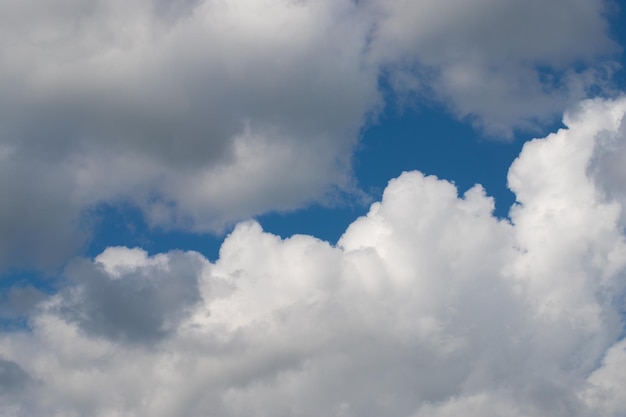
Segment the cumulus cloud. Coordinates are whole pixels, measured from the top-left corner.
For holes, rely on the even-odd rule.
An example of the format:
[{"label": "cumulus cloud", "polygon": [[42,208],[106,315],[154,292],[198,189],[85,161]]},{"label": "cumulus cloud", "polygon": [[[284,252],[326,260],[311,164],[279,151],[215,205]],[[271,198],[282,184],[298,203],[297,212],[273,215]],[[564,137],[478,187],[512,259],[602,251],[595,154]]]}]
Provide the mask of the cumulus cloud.
[{"label": "cumulus cloud", "polygon": [[404,1],[180,0],[101,1],[53,0],[43,5],[33,0],[15,2],[4,0],[0,4],[0,194],[6,196],[0,204],[0,268],[18,264],[48,268],[68,259],[89,235],[90,223],[85,210],[103,203],[131,202],[142,210],[150,225],[204,232],[219,231],[236,220],[273,210],[288,210],[344,192],[357,192],[351,173],[351,155],[362,127],[384,106],[378,86],[381,77],[389,78],[397,95],[414,94],[444,103],[459,117],[470,117],[492,133],[508,134],[515,127],[532,125],[535,119],[550,116],[597,84],[616,47],[607,34],[605,1],[524,1],[408,2]]},{"label": "cumulus cloud", "polygon": [[[28,397],[16,397],[5,406],[8,415],[171,416],[351,416],[446,417],[451,416],[616,417],[626,413],[623,322],[626,268],[626,245],[621,200],[598,185],[599,178],[590,167],[603,148],[624,141],[626,99],[586,101],[564,118],[565,129],[527,143],[509,171],[509,183],[517,198],[508,221],[493,217],[494,202],[478,184],[460,197],[452,183],[417,172],[407,172],[390,182],[381,201],[373,204],[368,214],[350,225],[336,246],[304,234],[283,239],[263,231],[256,222],[240,223],[225,240],[215,264],[198,254],[174,252],[149,256],[140,249],[110,248],[92,261],[82,261],[68,268],[69,286],[38,305],[30,320],[31,330],[0,335],[0,355],[35,382],[20,389]],[[128,339],[131,331],[141,335],[141,343]]]}]

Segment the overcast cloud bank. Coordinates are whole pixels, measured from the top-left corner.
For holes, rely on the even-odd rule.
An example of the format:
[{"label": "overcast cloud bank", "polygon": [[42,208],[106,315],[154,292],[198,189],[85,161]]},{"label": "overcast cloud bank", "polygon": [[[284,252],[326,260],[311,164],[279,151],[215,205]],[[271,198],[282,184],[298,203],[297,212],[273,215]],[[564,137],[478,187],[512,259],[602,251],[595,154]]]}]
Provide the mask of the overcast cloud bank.
[{"label": "overcast cloud bank", "polygon": [[198,231],[218,231],[238,220],[273,210],[291,210],[313,201],[330,202],[337,193],[359,193],[351,168],[351,157],[360,133],[386,105],[378,85],[382,78],[394,90],[386,95],[392,102],[443,103],[456,117],[472,119],[476,127],[504,139],[516,128],[533,128],[589,94],[589,89],[605,90],[616,65],[611,59],[620,48],[609,38],[606,16],[611,14],[610,2],[581,0],[474,0],[470,1],[342,0],[301,1],[287,0],[184,0],[90,1],[78,0],[20,1],[0,0],[0,195],[12,197],[0,199],[0,270],[10,266],[55,267],[69,259],[89,235],[91,223],[85,214],[98,204],[128,202],[140,208],[151,226]]},{"label": "overcast cloud bank", "polygon": [[195,252],[174,252],[150,256],[140,249],[109,248],[92,261],[77,261],[68,268],[68,285],[39,304],[30,318],[31,330],[0,334],[0,401],[3,416],[331,416],[450,417],[454,416],[615,417],[626,414],[626,342],[623,338],[626,272],[623,172],[601,162],[609,149],[623,149],[626,142],[626,97],[615,101],[585,101],[563,118],[567,128],[528,143],[509,171],[509,183],[519,202],[511,209],[510,222],[492,217],[494,203],[478,184],[460,197],[451,183],[417,172],[407,172],[390,182],[381,201],[373,204],[368,214],[350,225],[336,247],[310,236],[298,235],[284,240],[262,231],[257,222],[240,223],[224,241],[218,261],[211,263]]}]

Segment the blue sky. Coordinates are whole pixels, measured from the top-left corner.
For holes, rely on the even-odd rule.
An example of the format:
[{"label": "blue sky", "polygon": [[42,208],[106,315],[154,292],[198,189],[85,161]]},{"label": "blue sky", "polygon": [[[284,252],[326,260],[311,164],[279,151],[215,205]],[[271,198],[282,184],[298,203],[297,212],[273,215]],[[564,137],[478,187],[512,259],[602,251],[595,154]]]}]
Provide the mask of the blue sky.
[{"label": "blue sky", "polygon": [[136,2],[67,0],[0,2],[0,195],[0,376],[0,416],[400,416],[626,416],[626,186],[626,20],[623,2],[603,0],[469,0],[465,1],[347,0],[140,0]]}]

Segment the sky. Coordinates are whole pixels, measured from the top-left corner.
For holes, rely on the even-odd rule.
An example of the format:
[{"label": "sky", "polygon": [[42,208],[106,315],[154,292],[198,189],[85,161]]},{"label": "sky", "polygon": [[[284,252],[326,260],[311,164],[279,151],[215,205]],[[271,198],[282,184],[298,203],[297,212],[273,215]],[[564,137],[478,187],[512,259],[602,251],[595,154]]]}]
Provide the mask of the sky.
[{"label": "sky", "polygon": [[626,2],[607,0],[147,0],[0,0],[0,417],[292,417],[500,417],[625,417],[626,409]]}]

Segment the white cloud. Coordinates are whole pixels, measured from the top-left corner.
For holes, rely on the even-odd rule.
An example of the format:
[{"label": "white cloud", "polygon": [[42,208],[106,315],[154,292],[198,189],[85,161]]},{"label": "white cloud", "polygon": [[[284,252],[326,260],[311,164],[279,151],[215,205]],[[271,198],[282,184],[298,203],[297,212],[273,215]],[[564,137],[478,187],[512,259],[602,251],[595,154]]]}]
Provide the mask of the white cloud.
[{"label": "white cloud", "polygon": [[[197,231],[221,231],[226,224],[271,210],[287,210],[332,197],[333,192],[356,192],[351,172],[351,153],[369,116],[383,106],[377,86],[382,72],[390,77],[398,95],[413,92],[447,104],[458,117],[471,117],[491,132],[507,133],[514,127],[532,125],[535,118],[547,118],[584,94],[587,87],[597,83],[615,45],[608,39],[604,1],[532,1],[408,2],[404,1],[182,0],[97,1],[53,0],[45,2],[0,0],[0,151],[1,167],[0,196],[0,225],[7,230],[0,239],[0,269],[14,264],[50,268],[68,259],[89,234],[90,224],[80,217],[90,208],[101,203],[131,202],[142,210],[151,225]],[[563,82],[549,82],[549,73],[561,73]],[[578,74],[572,68],[581,63],[590,68]]]},{"label": "white cloud", "polygon": [[587,101],[565,118],[566,129],[527,144],[509,172],[509,182],[518,199],[509,222],[492,217],[493,201],[478,185],[459,197],[453,184],[418,172],[408,172],[390,182],[381,200],[347,229],[336,248],[311,236],[298,235],[284,240],[263,231],[256,222],[240,223],[224,242],[218,259],[213,265],[194,252],[149,255],[138,249],[110,248],[94,260],[76,263],[68,270],[69,286],[39,305],[31,320],[32,330],[0,335],[1,364],[27,383],[5,409],[17,416],[64,415],[117,416],[354,416],[443,417],[452,416],[617,417],[625,413],[623,319],[626,267],[626,247],[621,200],[601,188],[590,164],[608,145],[624,141],[626,98],[615,101]]}]

